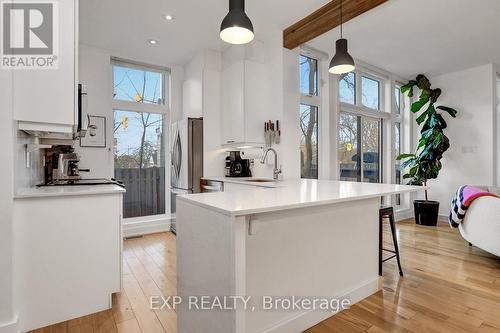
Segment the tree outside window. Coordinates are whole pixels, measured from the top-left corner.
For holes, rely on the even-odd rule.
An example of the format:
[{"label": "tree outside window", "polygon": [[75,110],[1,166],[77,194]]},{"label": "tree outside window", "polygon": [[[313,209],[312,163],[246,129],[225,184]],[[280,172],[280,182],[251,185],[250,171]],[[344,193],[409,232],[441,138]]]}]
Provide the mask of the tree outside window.
[{"label": "tree outside window", "polygon": [[318,60],[312,58],[301,54],[300,59],[300,88],[303,100],[300,106],[300,149],[301,171],[301,178],[318,179],[318,105],[314,105],[315,99],[313,98],[319,95],[318,86]]}]

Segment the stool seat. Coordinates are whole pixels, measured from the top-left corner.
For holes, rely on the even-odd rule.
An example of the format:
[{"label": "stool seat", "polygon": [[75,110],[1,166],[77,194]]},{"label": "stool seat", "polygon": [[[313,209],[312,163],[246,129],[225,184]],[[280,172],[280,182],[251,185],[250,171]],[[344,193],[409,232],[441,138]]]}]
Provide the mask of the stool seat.
[{"label": "stool seat", "polygon": [[[399,270],[399,275],[403,277],[403,272],[400,259],[399,248],[396,235],[396,231],[394,215],[394,211],[393,207],[387,206],[381,206],[379,210],[379,275],[382,276],[382,267],[384,262],[391,259],[396,258]],[[383,219],[388,217],[394,246],[394,250],[383,248]],[[389,252],[395,254],[385,259],[383,259],[383,251]]]}]

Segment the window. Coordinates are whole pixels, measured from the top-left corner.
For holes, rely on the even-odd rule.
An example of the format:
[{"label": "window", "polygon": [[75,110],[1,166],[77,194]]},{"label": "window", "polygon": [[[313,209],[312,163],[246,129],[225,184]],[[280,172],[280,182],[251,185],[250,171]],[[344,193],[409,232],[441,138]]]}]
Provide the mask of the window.
[{"label": "window", "polygon": [[369,108],[377,110],[381,109],[380,108],[380,82],[376,80],[363,76],[361,81],[362,81],[361,85],[362,91],[362,105]]},{"label": "window", "polygon": [[380,167],[381,155],[381,151],[380,147],[381,141],[381,120],[374,118],[362,117],[362,130],[361,134],[362,146],[362,153],[363,159],[362,168],[363,182],[377,183],[381,183],[381,171]]},{"label": "window", "polygon": [[356,104],[356,77],[355,73],[351,72],[351,73],[346,74],[340,79],[339,84],[339,98],[340,102],[345,103],[352,104]]},{"label": "window", "polygon": [[114,65],[113,70],[114,92],[113,96],[115,100],[119,100],[139,103],[158,104],[165,104],[163,87],[165,82],[163,73],[153,71],[133,68],[122,65]]},{"label": "window", "polygon": [[383,119],[389,118],[389,115],[378,111],[384,111],[383,97],[383,79],[359,68],[355,71],[339,77],[338,95],[340,108],[338,134],[339,145],[338,152],[340,175],[340,180],[378,183],[382,182],[382,164],[384,152],[382,149]]},{"label": "window", "polygon": [[396,87],[394,92],[395,104],[395,109],[397,114],[400,114],[401,112],[401,92],[400,87]]},{"label": "window", "polygon": [[318,107],[301,104],[300,107],[300,142],[301,178],[314,179],[318,179]]},{"label": "window", "polygon": [[116,110],[114,110],[114,140],[115,150],[114,162],[115,178],[122,180],[126,187],[127,191],[124,198],[124,218],[165,214],[165,167],[164,118],[162,114]]},{"label": "window", "polygon": [[299,149],[300,153],[301,168],[300,172],[302,178],[313,179],[318,179],[318,158],[319,153],[318,149],[319,127],[319,114],[321,99],[320,101],[319,72],[319,61],[308,52],[308,55],[300,55],[300,82],[301,100],[299,117],[300,133],[300,145]]},{"label": "window", "polygon": [[318,60],[302,55],[300,57],[300,84],[301,94],[308,96],[318,96]]},{"label": "window", "polygon": [[168,106],[165,102],[165,96],[168,96],[168,71],[142,65],[113,60],[112,70],[113,74],[114,144],[114,168],[115,178],[123,181],[127,190],[124,195],[123,210],[123,218],[138,218],[159,215],[167,213],[166,204],[166,190],[168,186],[165,173],[167,140]]},{"label": "window", "polygon": [[[395,122],[394,125],[394,145],[395,167],[395,183],[401,185],[402,181],[401,173],[402,171],[400,166],[401,162],[395,158],[401,154],[402,139],[401,132],[401,123],[399,122]],[[397,194],[395,198],[396,204],[397,206],[401,205],[401,195]],[[400,113],[399,109],[397,112]],[[398,95],[395,96],[399,96],[399,93]]]},{"label": "window", "polygon": [[360,133],[358,131],[360,119],[353,115],[346,113],[341,113],[339,117],[339,136],[338,140],[339,144],[338,151],[338,157],[340,165],[340,179],[346,181],[361,181],[361,165],[358,161],[358,152],[361,151],[358,138]]},{"label": "window", "polygon": [[339,141],[338,153],[340,168],[340,179],[346,181],[368,182],[375,183],[381,182],[381,153],[380,145],[381,143],[381,120],[374,118],[356,115],[342,112],[339,118]]}]

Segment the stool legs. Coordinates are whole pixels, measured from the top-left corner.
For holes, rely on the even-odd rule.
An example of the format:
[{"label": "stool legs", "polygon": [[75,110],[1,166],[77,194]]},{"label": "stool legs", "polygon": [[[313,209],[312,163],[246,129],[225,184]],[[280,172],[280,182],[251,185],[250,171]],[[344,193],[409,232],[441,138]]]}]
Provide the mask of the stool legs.
[{"label": "stool legs", "polygon": [[[386,261],[396,257],[398,266],[400,276],[403,276],[403,272],[400,258],[398,240],[397,242],[396,229],[393,208],[391,207],[384,207],[379,210],[379,275],[382,276],[383,264]],[[394,250],[387,249],[383,248],[383,217],[388,217],[391,230],[392,239],[393,237]],[[383,259],[383,250],[395,254],[385,259]]]},{"label": "stool legs", "polygon": [[392,234],[395,251],[397,262],[399,270],[399,275],[403,277],[403,273],[400,260],[399,248],[396,234],[396,230],[395,225],[394,216],[393,214],[389,216],[389,220]]},{"label": "stool legs", "polygon": [[379,213],[379,276],[382,276],[383,255],[383,215]]}]

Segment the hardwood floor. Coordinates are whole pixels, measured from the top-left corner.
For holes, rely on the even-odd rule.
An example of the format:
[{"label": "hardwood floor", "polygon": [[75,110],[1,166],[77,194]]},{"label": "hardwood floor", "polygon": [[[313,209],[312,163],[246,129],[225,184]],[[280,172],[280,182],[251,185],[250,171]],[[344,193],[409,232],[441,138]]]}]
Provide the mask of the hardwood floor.
[{"label": "hardwood floor", "polygon": [[[367,332],[430,332],[476,332],[481,333],[500,332],[500,260],[474,247],[469,247],[456,230],[450,229],[447,224],[441,224],[438,228],[417,226],[411,220],[397,224],[404,274],[405,278],[399,278],[395,262],[391,260],[384,264],[384,285],[382,290],[345,311],[309,329],[304,333]],[[149,295],[175,295],[176,289],[175,235],[168,233],[162,233],[124,241],[124,287],[122,292],[113,296],[113,309],[45,328],[34,332],[138,332],[151,333],[157,332],[176,333],[176,314],[171,311],[153,311],[149,309]],[[387,224],[384,236],[388,247],[392,246]]]}]

